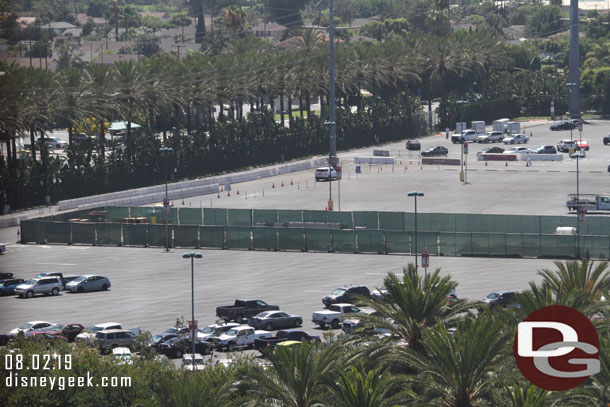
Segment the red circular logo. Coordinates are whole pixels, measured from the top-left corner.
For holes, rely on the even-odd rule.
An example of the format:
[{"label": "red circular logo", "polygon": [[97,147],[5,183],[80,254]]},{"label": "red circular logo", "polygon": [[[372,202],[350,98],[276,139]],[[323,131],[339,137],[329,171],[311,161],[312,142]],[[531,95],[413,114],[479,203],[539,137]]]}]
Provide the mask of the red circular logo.
[{"label": "red circular logo", "polygon": [[520,371],[531,383],[543,389],[551,391],[564,391],[579,386],[591,375],[599,372],[599,340],[596,330],[588,318],[573,308],[559,305],[554,305],[541,308],[532,313],[520,323],[514,340],[513,349],[515,360]]}]

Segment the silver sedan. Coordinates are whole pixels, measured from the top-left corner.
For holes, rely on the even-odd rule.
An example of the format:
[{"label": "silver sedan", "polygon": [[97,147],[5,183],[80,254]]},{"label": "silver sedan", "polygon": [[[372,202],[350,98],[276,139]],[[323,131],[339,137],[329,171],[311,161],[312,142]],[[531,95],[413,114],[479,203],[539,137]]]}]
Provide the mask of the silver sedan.
[{"label": "silver sedan", "polygon": [[66,284],[66,290],[73,292],[77,292],[81,293],[87,291],[105,291],[111,287],[110,280],[106,277],[99,276],[95,275],[83,275]]}]

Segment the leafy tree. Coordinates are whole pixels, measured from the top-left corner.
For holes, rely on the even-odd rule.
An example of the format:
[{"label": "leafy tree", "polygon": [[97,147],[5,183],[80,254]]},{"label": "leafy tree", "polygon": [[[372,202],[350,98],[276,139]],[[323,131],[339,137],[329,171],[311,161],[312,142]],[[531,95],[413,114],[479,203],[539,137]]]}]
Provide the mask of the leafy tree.
[{"label": "leafy tree", "polygon": [[169,23],[178,26],[190,26],[192,23],[192,21],[187,15],[185,11],[184,13],[180,13],[176,14],[170,19]]},{"label": "leafy tree", "polygon": [[527,16],[525,27],[525,33],[529,35],[542,36],[548,36],[557,33],[562,27],[560,7],[555,6],[545,6],[536,8],[532,14]]},{"label": "leafy tree", "polygon": [[577,289],[583,290],[591,298],[591,302],[599,300],[601,297],[610,293],[610,270],[608,270],[608,261],[599,262],[595,268],[595,262],[586,259],[581,261],[567,261],[563,263],[559,261],[555,261],[556,270],[544,269],[540,270],[538,274],[543,277],[543,286],[549,287],[556,298],[562,298]]},{"label": "leafy tree", "polygon": [[82,36],[87,36],[93,32],[95,26],[92,18],[89,18],[85,24],[83,25],[82,32]]},{"label": "leafy tree", "polygon": [[91,0],[88,5],[87,7],[86,14],[91,17],[99,17],[97,18],[103,17],[108,6],[106,1],[102,0]]},{"label": "leafy tree", "polygon": [[586,32],[588,37],[593,39],[597,39],[606,38],[610,37],[610,14],[606,13],[605,15],[598,14],[595,18],[590,18],[587,24]]},{"label": "leafy tree", "polygon": [[264,3],[266,12],[270,14],[272,20],[276,21],[277,23],[291,27],[297,27],[303,24],[300,13],[311,0],[264,0]]}]

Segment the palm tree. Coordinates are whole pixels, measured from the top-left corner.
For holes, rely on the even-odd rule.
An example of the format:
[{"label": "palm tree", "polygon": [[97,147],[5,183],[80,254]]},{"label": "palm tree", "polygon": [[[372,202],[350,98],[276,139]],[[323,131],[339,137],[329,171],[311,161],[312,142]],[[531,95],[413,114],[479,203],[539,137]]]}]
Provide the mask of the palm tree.
[{"label": "palm tree", "polygon": [[173,386],[170,397],[175,407],[223,407],[228,406],[234,392],[232,390],[232,373],[223,368],[213,367],[209,367],[202,371],[192,372],[185,372],[179,380],[175,380]]},{"label": "palm tree", "polygon": [[321,406],[324,399],[324,383],[339,355],[340,347],[335,345],[331,345],[321,349],[319,346],[302,342],[299,346],[288,348],[279,346],[272,352],[265,354],[272,365],[264,369],[259,366],[254,366],[249,376],[249,381],[251,388],[251,392],[256,398],[258,405],[277,407],[306,407]]},{"label": "palm tree", "polygon": [[460,320],[457,324],[457,333],[453,336],[439,320],[432,330],[426,332],[422,351],[417,351],[411,348],[394,348],[385,359],[399,364],[403,363],[417,371],[412,380],[424,389],[423,399],[437,406],[456,407],[472,407],[480,404],[489,398],[494,387],[498,385],[500,375],[509,356],[510,340],[514,332],[506,328],[494,318],[486,315],[477,317],[470,317]]},{"label": "palm tree", "polygon": [[549,405],[549,392],[545,390],[541,389],[530,383],[525,383],[525,384],[515,381],[513,385],[503,387],[504,392],[498,394],[496,398],[508,407],[544,407]]},{"label": "palm tree", "polygon": [[413,399],[413,392],[398,388],[404,384],[404,380],[398,380],[387,372],[384,368],[374,368],[367,371],[362,365],[358,366],[352,366],[346,370],[338,368],[337,372],[339,377],[328,377],[326,383],[333,395],[334,399],[332,405],[338,407],[379,407],[394,406],[401,402],[406,402]]},{"label": "palm tree", "polygon": [[592,302],[598,300],[604,295],[608,295],[610,288],[610,272],[607,261],[599,262],[594,269],[594,262],[586,259],[581,261],[574,260],[563,263],[559,261],[554,262],[557,270],[542,269],[537,274],[543,277],[543,285],[548,286],[557,299],[560,299],[576,289],[581,289],[586,293]]},{"label": "palm tree", "polygon": [[403,271],[402,281],[391,272],[384,280],[384,284],[388,292],[388,299],[383,301],[363,300],[374,309],[378,315],[362,318],[379,328],[386,328],[396,337],[406,342],[410,348],[422,351],[422,333],[425,327],[430,327],[440,322],[447,322],[472,308],[472,304],[461,300],[449,305],[447,301],[447,296],[458,284],[448,276],[440,277],[440,268],[429,274],[426,281],[420,276],[411,262]]}]

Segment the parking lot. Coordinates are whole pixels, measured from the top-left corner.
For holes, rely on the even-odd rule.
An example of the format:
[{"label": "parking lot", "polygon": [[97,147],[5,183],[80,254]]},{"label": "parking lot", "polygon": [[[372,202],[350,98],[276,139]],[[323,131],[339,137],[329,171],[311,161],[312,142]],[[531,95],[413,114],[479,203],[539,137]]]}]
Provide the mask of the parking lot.
[{"label": "parking lot", "polygon": [[[418,200],[418,212],[555,215],[566,214],[566,195],[576,190],[576,161],[564,154],[564,160],[557,162],[535,162],[528,168],[525,161],[484,163],[476,160],[476,153],[484,148],[499,144],[471,145],[468,161],[468,185],[459,181],[459,166],[422,165],[418,152],[408,152],[404,141],[340,154],[343,165],[343,181],[331,183],[335,210],[413,211],[413,200],[407,197],[407,191],[422,191],[426,195]],[[113,287],[107,292],[76,294],[63,293],[57,297],[37,297],[33,299],[1,298],[0,332],[4,333],[30,320],[90,324],[110,321],[122,323],[127,328],[139,327],[156,333],[174,325],[177,317],[190,318],[190,262],[182,258],[182,249],[167,253],[159,249],[78,246],[20,245],[14,243],[17,239],[17,228],[0,229],[0,241],[7,243],[7,252],[0,257],[0,271],[11,272],[17,277],[27,278],[46,271],[60,271],[67,275],[98,274],[110,277]],[[237,298],[254,298],[280,305],[282,310],[304,316],[304,328],[311,333],[321,334],[311,323],[311,314],[322,308],[321,298],[343,283],[364,284],[371,289],[382,284],[383,277],[389,272],[398,272],[413,258],[399,255],[381,255],[201,250],[205,258],[195,261],[195,312],[200,327],[215,322],[215,306],[231,304]],[[325,209],[329,196],[329,182],[314,183],[313,170],[231,185],[230,191],[173,202],[175,206],[274,209]],[[528,281],[538,281],[536,270],[553,265],[551,260],[432,257],[431,266],[458,280],[458,297],[476,300],[497,289],[522,290],[528,288]],[[591,147],[586,158],[580,160],[580,193],[610,192],[610,146],[603,146],[602,138],[610,132],[610,122],[594,122],[585,126],[583,137]],[[533,136],[527,146],[553,144],[570,137],[570,131],[550,132],[548,123],[534,123],[525,128],[525,134]],[[358,175],[352,160],[356,156],[372,156],[372,149],[386,149],[396,158],[396,165],[373,166],[363,165]],[[422,148],[441,144],[449,149],[449,158],[460,158],[460,146],[452,143],[442,135],[421,139]]]}]

